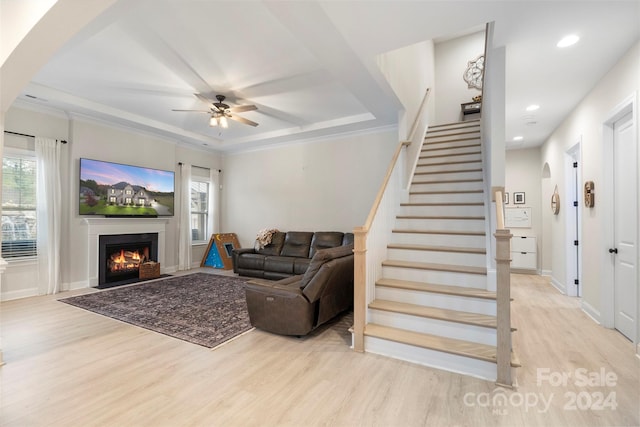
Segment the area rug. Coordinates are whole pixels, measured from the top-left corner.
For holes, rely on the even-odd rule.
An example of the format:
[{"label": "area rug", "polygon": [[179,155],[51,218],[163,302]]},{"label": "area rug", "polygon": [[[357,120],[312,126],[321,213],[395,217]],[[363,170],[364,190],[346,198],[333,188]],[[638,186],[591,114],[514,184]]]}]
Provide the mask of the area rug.
[{"label": "area rug", "polygon": [[62,299],[60,301],[112,318],[209,348],[213,348],[251,329],[246,303],[244,287],[246,280],[233,277],[203,273],[195,273],[189,275],[181,276]]}]

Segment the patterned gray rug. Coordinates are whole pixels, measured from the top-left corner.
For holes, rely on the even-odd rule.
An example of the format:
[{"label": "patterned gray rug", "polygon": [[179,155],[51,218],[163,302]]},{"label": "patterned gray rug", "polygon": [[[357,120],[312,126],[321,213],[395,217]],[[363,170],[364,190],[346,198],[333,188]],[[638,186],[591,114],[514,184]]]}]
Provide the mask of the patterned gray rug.
[{"label": "patterned gray rug", "polygon": [[251,329],[245,298],[244,284],[246,279],[203,273],[196,273],[171,278],[62,299],[60,301],[109,317],[209,348],[213,348],[238,335]]}]

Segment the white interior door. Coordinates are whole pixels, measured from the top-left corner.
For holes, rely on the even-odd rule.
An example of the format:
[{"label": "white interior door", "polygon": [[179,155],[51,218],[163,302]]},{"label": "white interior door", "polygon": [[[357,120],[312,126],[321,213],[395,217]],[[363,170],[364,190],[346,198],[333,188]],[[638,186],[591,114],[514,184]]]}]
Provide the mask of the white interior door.
[{"label": "white interior door", "polygon": [[609,250],[614,260],[614,290],[615,328],[634,342],[636,335],[637,301],[637,228],[638,217],[637,213],[636,164],[637,155],[635,139],[635,132],[631,112],[614,123],[613,129],[614,191],[614,247]]}]

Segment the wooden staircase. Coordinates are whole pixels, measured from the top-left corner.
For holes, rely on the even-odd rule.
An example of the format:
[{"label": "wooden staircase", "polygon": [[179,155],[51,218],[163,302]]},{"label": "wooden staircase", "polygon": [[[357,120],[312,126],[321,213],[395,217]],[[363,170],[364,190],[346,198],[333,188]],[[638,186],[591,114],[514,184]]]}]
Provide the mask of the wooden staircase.
[{"label": "wooden staircase", "polygon": [[382,275],[375,283],[375,297],[367,306],[367,322],[364,327],[364,347],[367,351],[447,370],[488,379],[496,380],[496,294],[487,290],[487,268],[485,200],[482,164],[482,152],[479,121],[429,127],[409,192],[408,202],[401,204],[387,249],[387,258],[381,262]]}]

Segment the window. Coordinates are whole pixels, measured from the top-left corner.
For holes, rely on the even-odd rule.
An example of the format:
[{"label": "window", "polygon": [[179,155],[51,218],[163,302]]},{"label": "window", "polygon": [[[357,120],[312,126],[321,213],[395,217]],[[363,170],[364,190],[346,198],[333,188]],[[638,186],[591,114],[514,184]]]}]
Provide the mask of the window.
[{"label": "window", "polygon": [[36,215],[36,160],[33,155],[15,154],[8,152],[3,158],[2,201],[2,257],[6,259],[32,257],[36,257],[36,240],[37,236]]},{"label": "window", "polygon": [[207,230],[208,218],[209,194],[209,182],[192,180],[191,185],[191,219],[192,241],[206,241],[209,234],[209,230]]}]

